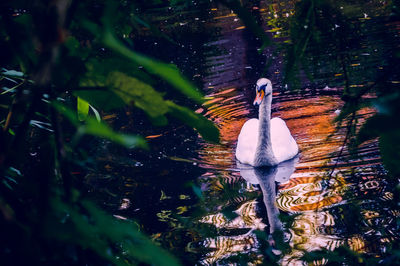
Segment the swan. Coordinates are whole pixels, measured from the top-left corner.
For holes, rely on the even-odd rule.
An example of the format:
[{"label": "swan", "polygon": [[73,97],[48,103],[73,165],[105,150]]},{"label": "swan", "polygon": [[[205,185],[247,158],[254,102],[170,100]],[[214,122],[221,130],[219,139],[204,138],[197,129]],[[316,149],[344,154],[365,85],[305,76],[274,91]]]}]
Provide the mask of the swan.
[{"label": "swan", "polygon": [[273,166],[297,156],[299,150],[296,142],[292,136],[284,120],[280,118],[271,118],[272,87],[271,80],[264,78],[257,80],[256,89],[256,97],[254,101],[254,105],[259,105],[259,119],[254,118],[249,120],[244,124],[238,137],[238,141],[236,149],[236,156],[237,160],[244,164],[248,164],[255,167]]}]

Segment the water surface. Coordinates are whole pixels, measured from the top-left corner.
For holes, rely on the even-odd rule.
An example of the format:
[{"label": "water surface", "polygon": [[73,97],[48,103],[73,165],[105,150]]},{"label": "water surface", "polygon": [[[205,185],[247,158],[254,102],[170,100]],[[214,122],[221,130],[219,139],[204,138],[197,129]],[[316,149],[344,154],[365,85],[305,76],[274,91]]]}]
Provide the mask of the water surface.
[{"label": "water surface", "polygon": [[[221,144],[206,143],[194,132],[184,127],[172,124],[169,128],[149,129],[147,137],[153,148],[151,153],[146,155],[136,153],[123,155],[119,158],[104,158],[104,179],[96,177],[96,190],[103,192],[103,202],[116,217],[123,219],[129,218],[137,220],[145,232],[172,252],[186,264],[266,263],[275,260],[284,265],[302,264],[300,257],[306,252],[324,248],[331,250],[344,244],[356,252],[363,252],[379,257],[387,252],[387,245],[398,238],[396,222],[397,212],[388,206],[393,198],[392,188],[396,182],[385,179],[386,172],[381,163],[378,145],[376,140],[365,143],[356,151],[349,151],[345,144],[348,139],[346,124],[338,125],[333,121],[340,113],[343,103],[340,99],[342,88],[321,80],[312,88],[305,85],[301,93],[287,92],[281,78],[282,58],[271,49],[259,54],[257,40],[249,34],[236,15],[226,8],[212,8],[205,17],[183,18],[181,24],[202,20],[205,28],[219,29],[206,39],[202,39],[182,56],[181,61],[191,62],[184,71],[192,74],[194,80],[202,84],[208,100],[195,111],[215,122],[221,133]],[[300,148],[299,157],[276,168],[267,170],[256,170],[238,165],[234,155],[237,137],[245,121],[257,116],[257,109],[252,105],[255,81],[263,75],[271,79],[274,87],[272,111],[272,117],[280,117],[285,120]],[[254,7],[272,35],[283,41],[285,34],[280,17],[294,14],[289,8],[276,5]],[[364,108],[355,118],[359,124],[374,113],[373,109]],[[283,231],[283,243],[280,247],[272,234]],[[342,74],[321,71],[321,76],[329,75],[340,79]],[[193,59],[200,50],[204,56],[198,61]],[[270,58],[274,62],[265,72],[265,66]],[[353,63],[355,68],[365,62]],[[368,62],[366,69],[374,63]]]}]

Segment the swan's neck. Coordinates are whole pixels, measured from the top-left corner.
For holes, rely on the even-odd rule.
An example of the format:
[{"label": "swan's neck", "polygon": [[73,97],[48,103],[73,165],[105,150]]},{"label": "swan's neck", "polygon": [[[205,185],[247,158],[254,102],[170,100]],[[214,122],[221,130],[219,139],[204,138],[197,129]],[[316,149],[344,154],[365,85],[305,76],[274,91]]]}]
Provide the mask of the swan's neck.
[{"label": "swan's neck", "polygon": [[263,166],[270,166],[277,165],[277,160],[274,155],[272,148],[271,136],[270,132],[271,128],[270,118],[271,120],[271,110],[272,94],[267,94],[259,107],[259,130],[258,141],[255,158],[254,166],[258,167]]}]

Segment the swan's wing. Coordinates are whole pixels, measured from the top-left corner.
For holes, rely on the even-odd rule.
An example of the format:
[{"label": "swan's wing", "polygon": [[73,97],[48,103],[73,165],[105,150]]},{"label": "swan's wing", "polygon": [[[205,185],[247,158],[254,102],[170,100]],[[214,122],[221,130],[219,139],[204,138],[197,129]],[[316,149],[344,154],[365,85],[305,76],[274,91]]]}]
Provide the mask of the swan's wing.
[{"label": "swan's wing", "polygon": [[275,156],[279,163],[290,159],[297,155],[298,151],[298,146],[296,142],[292,136],[284,120],[280,118],[272,118],[271,121],[271,134],[272,148]]},{"label": "swan's wing", "polygon": [[240,162],[244,164],[248,164],[252,165],[254,163],[254,159],[257,146],[258,138],[258,133],[259,123],[258,119],[250,119],[244,124],[239,135],[236,150],[236,157]]}]

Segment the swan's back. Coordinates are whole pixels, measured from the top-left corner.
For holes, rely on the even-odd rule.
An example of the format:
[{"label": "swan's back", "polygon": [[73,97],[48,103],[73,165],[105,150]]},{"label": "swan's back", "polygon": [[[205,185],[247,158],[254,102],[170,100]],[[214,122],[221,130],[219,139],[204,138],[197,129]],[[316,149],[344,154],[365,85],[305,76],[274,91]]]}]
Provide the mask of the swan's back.
[{"label": "swan's back", "polygon": [[[272,149],[275,157],[279,163],[290,159],[296,156],[298,152],[298,146],[296,142],[292,136],[285,122],[280,118],[274,118],[270,120],[271,125],[271,137]],[[242,163],[247,164],[254,165],[254,160],[258,143],[259,131],[259,119],[249,119],[243,126],[239,135],[236,150],[236,158]]]}]

